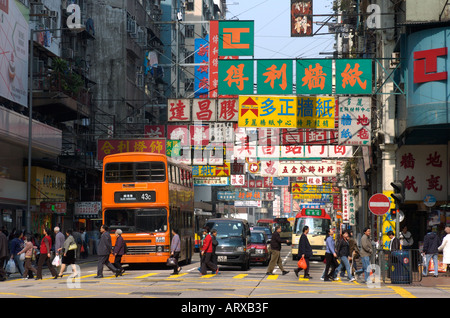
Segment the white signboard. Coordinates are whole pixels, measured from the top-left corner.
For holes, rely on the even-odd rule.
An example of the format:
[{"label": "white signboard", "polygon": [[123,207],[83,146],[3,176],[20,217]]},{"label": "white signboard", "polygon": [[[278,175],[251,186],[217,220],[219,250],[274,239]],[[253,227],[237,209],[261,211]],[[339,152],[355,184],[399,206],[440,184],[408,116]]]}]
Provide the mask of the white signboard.
[{"label": "white signboard", "polygon": [[371,139],[371,97],[358,97],[355,96],[351,97],[339,97],[339,145],[370,145]]},{"label": "white signboard", "polygon": [[28,65],[29,43],[29,25],[17,6],[15,1],[8,0],[0,2],[0,96],[26,107],[28,106]]},{"label": "white signboard", "polygon": [[310,176],[336,176],[337,171],[336,160],[323,160],[321,161],[298,161],[288,162],[284,161],[280,162],[280,165],[278,171],[278,176],[291,176],[295,177]]}]

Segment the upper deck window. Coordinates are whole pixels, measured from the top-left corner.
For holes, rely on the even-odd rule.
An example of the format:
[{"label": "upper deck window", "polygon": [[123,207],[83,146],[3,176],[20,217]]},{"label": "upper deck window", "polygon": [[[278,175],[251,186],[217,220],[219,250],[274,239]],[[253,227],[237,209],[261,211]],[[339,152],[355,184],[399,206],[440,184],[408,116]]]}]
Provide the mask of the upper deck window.
[{"label": "upper deck window", "polygon": [[121,163],[110,163],[106,164],[105,169],[105,182],[115,183],[132,182],[161,182],[166,180],[166,175],[165,166],[164,162],[125,162]]}]

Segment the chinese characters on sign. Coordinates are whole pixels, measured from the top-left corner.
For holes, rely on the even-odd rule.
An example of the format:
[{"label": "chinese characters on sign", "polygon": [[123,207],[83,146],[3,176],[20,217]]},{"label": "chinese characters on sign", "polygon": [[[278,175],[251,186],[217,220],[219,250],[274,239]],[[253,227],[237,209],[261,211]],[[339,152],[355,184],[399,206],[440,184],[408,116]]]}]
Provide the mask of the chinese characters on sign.
[{"label": "chinese characters on sign", "polygon": [[98,154],[97,160],[101,161],[107,155],[119,153],[130,152],[140,152],[162,154],[166,154],[166,139],[99,139],[98,142],[97,152]]},{"label": "chinese characters on sign", "polygon": [[[238,100],[231,98],[229,99],[168,99],[168,122],[179,122],[202,121],[214,122],[217,121],[238,122]],[[192,101],[192,107],[190,106]],[[192,116],[190,115],[192,110]]]},{"label": "chinese characters on sign", "polygon": [[201,65],[195,66],[194,75],[194,96],[198,98],[207,98],[209,90],[209,40],[207,35],[206,38],[198,38],[194,40],[195,44],[194,63]]},{"label": "chinese characters on sign", "polygon": [[281,128],[297,127],[298,128],[310,128],[335,129],[335,99],[330,97],[307,97],[285,96],[249,96],[241,95],[239,98],[239,127],[258,127]]},{"label": "chinese characters on sign", "polygon": [[355,216],[356,212],[355,199],[348,189],[343,188],[342,191],[342,205],[343,209],[342,211],[343,223],[349,223],[349,225],[354,226],[356,221]]},{"label": "chinese characters on sign", "polygon": [[219,28],[218,32],[219,44],[218,52],[219,56],[254,56],[254,21],[219,21]]},{"label": "chinese characters on sign", "polygon": [[[288,95],[292,94],[299,95],[328,95],[332,94],[361,95],[368,95],[372,94],[373,79],[372,67],[373,61],[369,59],[313,59],[297,60],[295,64],[290,60],[251,60],[247,59],[233,60],[218,60],[219,67],[218,90],[218,95],[250,95],[255,93],[253,86],[257,84],[256,93],[260,95],[276,95],[283,94]],[[335,90],[333,93],[333,77],[336,81]],[[256,84],[254,72],[256,66]],[[291,88],[296,86],[296,92]],[[295,85],[292,84],[295,79]]]},{"label": "chinese characters on sign", "polygon": [[371,97],[343,97],[339,99],[339,145],[370,145],[371,137]]},{"label": "chinese characters on sign", "polygon": [[312,36],[313,24],[313,0],[291,0],[291,36],[293,37]]},{"label": "chinese characters on sign", "polygon": [[447,145],[427,145],[413,146],[403,145],[397,152],[397,167],[399,167],[399,179],[404,182],[406,201],[423,201],[424,196],[432,194],[439,201],[443,201],[447,200],[447,182],[445,176],[447,173]]}]

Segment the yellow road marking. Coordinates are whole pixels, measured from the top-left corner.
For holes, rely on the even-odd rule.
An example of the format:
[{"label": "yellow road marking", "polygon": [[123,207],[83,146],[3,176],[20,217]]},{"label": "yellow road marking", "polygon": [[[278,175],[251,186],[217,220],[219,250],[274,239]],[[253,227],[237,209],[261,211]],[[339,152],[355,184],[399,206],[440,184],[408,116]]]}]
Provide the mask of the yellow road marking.
[{"label": "yellow road marking", "polygon": [[216,276],[216,274],[209,274],[205,275],[202,275],[201,278],[210,278]]},{"label": "yellow road marking", "polygon": [[274,280],[278,279],[278,276],[280,275],[268,275],[267,280]]},{"label": "yellow road marking", "polygon": [[187,273],[183,273],[181,274],[171,275],[168,277],[169,279],[183,277],[181,276],[187,275]]},{"label": "yellow road marking", "polygon": [[249,275],[247,274],[240,274],[235,276],[232,278],[237,279],[241,279],[246,277],[247,276]]},{"label": "yellow road marking", "polygon": [[148,273],[150,274],[146,274],[138,277],[134,277],[137,279],[140,279],[156,275],[159,273]]},{"label": "yellow road marking", "polygon": [[398,294],[402,297],[405,298],[418,298],[403,288],[402,287],[394,286],[388,286],[392,289]]}]

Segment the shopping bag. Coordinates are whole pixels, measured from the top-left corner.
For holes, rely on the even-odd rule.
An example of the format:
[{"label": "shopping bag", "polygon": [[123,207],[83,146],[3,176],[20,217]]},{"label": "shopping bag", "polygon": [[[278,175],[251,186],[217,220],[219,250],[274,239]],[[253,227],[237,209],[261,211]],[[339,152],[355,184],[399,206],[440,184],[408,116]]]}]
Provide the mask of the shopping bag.
[{"label": "shopping bag", "polygon": [[305,269],[307,268],[307,265],[305,260],[303,256],[298,262],[297,264],[298,268]]},{"label": "shopping bag", "polygon": [[13,259],[10,259],[7,263],[6,268],[6,272],[12,274],[16,273],[17,271],[17,269],[15,263]]},{"label": "shopping bag", "polygon": [[20,254],[19,259],[20,261],[24,262],[26,257],[25,258],[25,253],[21,253],[23,254]]},{"label": "shopping bag", "polygon": [[61,260],[60,256],[55,256],[55,257],[52,262],[52,265],[57,267],[61,265]]}]

